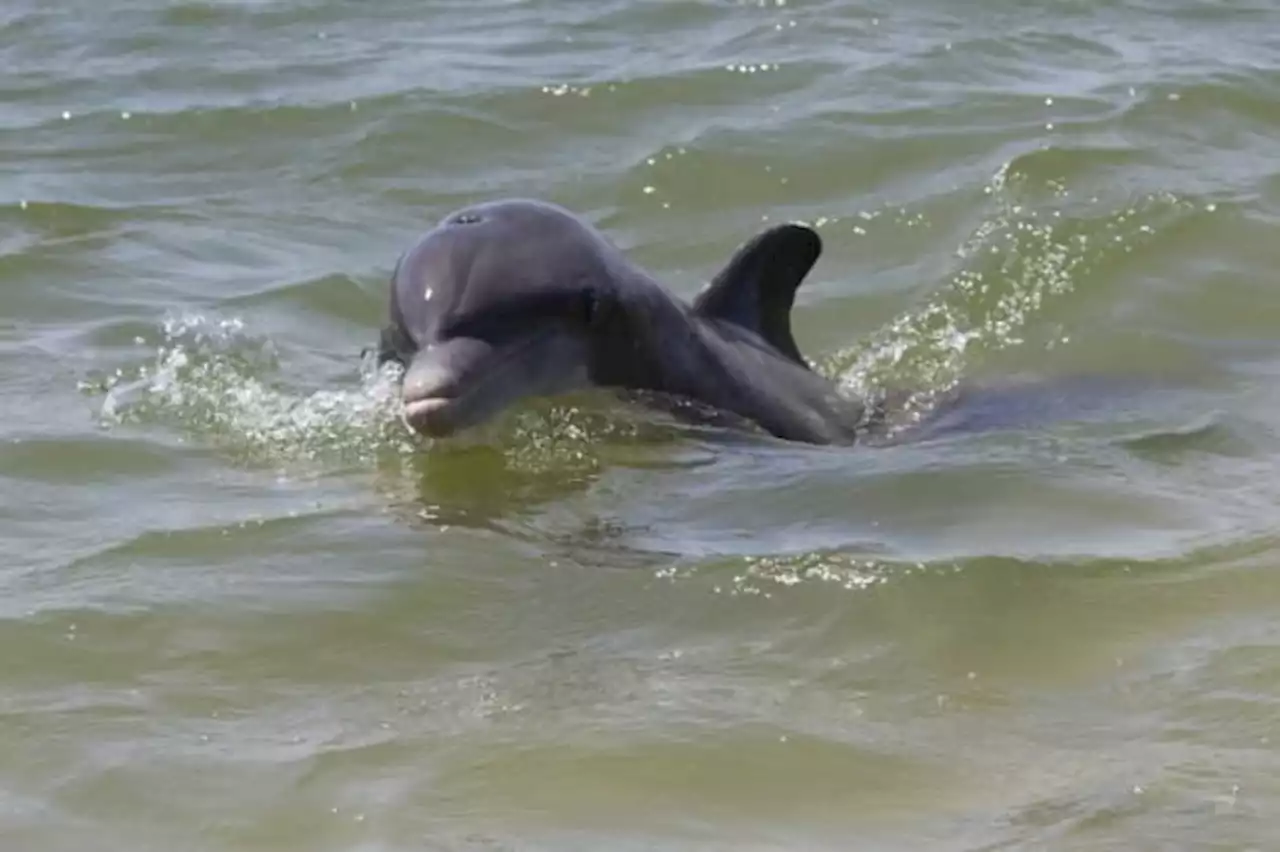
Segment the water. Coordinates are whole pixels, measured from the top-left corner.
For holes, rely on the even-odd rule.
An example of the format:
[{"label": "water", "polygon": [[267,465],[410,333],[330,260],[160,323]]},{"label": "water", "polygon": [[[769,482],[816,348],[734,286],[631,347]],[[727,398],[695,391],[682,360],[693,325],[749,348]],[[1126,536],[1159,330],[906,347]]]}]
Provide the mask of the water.
[{"label": "water", "polygon": [[[0,648],[0,837],[10,850],[987,849],[1269,849],[1280,829],[1280,593],[1275,457],[1280,445],[1280,149],[1280,13],[1269,3],[1013,2],[464,2],[355,4],[321,0],[37,4],[16,0],[0,12],[0,404]],[[999,389],[956,413],[948,429],[904,445],[839,449],[787,446],[686,428],[590,395],[524,406],[467,439],[436,445],[410,440],[394,415],[393,382],[368,364],[395,258],[426,226],[460,203],[509,195],[540,196],[574,208],[682,295],[692,295],[742,241],[768,223],[798,218],[818,226],[826,252],[799,296],[794,321],[803,351],[851,390],[911,387],[921,408],[962,380]]]}]

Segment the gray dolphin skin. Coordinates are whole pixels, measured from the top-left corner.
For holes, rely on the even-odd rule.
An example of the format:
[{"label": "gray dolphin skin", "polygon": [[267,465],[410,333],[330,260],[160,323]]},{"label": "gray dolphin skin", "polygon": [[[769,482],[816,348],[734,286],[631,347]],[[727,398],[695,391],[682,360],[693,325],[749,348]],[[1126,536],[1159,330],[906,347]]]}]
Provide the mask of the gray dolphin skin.
[{"label": "gray dolphin skin", "polygon": [[866,412],[861,402],[841,396],[834,384],[809,367],[792,337],[790,315],[796,290],[822,253],[818,233],[797,223],[771,227],[747,241],[691,303],[681,300],[623,254],[602,233],[566,209],[543,201],[515,199],[475,204],[449,214],[401,255],[391,280],[388,322],[381,332],[378,362],[398,361],[404,368],[400,389],[405,423],[421,435],[444,438],[485,422],[522,399],[590,388],[610,389],[659,405],[692,407],[728,415],[783,440],[821,444],[853,444]]}]

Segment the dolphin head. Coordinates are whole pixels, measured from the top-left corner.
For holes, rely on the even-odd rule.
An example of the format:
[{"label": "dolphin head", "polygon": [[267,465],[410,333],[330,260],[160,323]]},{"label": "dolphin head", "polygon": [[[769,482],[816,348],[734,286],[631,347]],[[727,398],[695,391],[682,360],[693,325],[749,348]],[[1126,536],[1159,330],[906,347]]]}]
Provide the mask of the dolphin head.
[{"label": "dolphin head", "polygon": [[448,436],[488,420],[522,398],[563,393],[588,385],[591,348],[601,304],[610,297],[612,284],[617,278],[621,255],[595,231],[564,209],[538,201],[508,200],[470,206],[449,214],[401,256],[391,281],[388,325],[382,331],[379,362],[395,361],[405,366],[401,389],[404,421],[416,432],[433,437]]}]

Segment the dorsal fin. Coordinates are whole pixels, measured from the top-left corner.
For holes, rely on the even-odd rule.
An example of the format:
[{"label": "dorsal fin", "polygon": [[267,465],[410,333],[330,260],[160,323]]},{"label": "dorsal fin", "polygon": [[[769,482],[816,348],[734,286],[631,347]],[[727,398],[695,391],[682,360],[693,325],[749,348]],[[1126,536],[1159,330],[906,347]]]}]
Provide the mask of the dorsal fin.
[{"label": "dorsal fin", "polygon": [[730,321],[758,333],[771,345],[801,365],[807,365],[794,340],[791,329],[790,315],[797,288],[816,262],[822,250],[821,239],[815,230],[799,224],[784,224],[766,230],[742,245],[724,267],[693,302],[694,311],[702,316]]}]

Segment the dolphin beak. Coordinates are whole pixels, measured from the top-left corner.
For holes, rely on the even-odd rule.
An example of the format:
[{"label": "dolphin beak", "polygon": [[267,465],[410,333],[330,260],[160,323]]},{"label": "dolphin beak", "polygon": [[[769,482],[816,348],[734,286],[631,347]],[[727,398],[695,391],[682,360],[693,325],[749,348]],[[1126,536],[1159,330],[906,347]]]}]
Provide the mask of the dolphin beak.
[{"label": "dolphin beak", "polygon": [[452,401],[448,398],[438,397],[409,401],[405,402],[403,415],[405,421],[414,431],[429,437],[445,437],[454,432],[456,427],[452,423],[448,413]]},{"label": "dolphin beak", "polygon": [[467,377],[474,376],[477,367],[492,359],[492,348],[482,341],[471,339],[458,339],[422,348],[410,361],[402,378],[401,393],[404,420],[411,429],[429,437],[446,437],[468,425],[465,411],[468,394]]},{"label": "dolphin beak", "polygon": [[442,438],[481,424],[525,397],[552,395],[586,386],[588,349],[582,340],[557,328],[536,328],[531,332],[501,343],[466,337],[451,338],[425,346],[410,359],[401,382],[402,417],[411,430],[428,437]]}]

